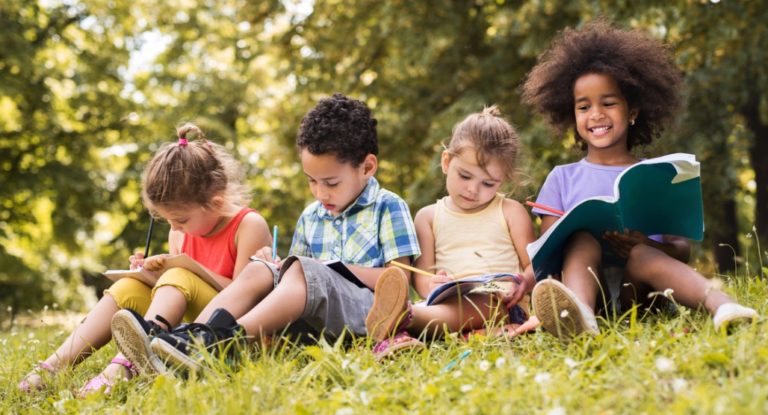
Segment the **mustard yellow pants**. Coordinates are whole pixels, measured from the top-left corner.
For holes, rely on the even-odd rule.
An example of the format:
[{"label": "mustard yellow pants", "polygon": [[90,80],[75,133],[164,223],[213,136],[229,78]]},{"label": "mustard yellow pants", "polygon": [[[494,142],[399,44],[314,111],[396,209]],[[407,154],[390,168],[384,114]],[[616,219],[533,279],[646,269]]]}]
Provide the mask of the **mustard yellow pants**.
[{"label": "mustard yellow pants", "polygon": [[136,279],[128,278],[120,279],[103,292],[112,297],[120,308],[130,308],[143,315],[146,313],[156,290],[164,286],[172,286],[179,290],[185,297],[187,305],[183,321],[192,322],[217,293],[217,291],[193,273],[183,268],[172,268],[163,273],[154,287],[150,287]]}]

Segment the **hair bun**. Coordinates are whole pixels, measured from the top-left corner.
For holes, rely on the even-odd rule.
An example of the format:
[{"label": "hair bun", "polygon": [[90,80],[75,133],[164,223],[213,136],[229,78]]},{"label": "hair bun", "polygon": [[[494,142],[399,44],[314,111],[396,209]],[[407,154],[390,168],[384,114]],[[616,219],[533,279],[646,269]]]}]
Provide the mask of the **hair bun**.
[{"label": "hair bun", "polygon": [[199,127],[194,124],[190,123],[186,123],[181,126],[177,128],[177,135],[180,140],[188,140],[205,139],[205,135]]},{"label": "hair bun", "polygon": [[488,115],[497,117],[501,116],[501,112],[497,105],[496,106],[495,104],[488,107],[484,107],[483,112],[482,110],[482,115]]}]

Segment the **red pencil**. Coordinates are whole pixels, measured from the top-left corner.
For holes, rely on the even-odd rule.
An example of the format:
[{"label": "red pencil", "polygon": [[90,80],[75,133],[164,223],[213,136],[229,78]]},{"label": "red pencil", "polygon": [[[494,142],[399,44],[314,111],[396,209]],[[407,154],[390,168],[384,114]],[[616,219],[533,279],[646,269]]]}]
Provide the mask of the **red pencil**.
[{"label": "red pencil", "polygon": [[556,209],[537,203],[529,201],[524,202],[526,205],[550,212],[560,216],[562,216],[566,213],[564,212]]}]

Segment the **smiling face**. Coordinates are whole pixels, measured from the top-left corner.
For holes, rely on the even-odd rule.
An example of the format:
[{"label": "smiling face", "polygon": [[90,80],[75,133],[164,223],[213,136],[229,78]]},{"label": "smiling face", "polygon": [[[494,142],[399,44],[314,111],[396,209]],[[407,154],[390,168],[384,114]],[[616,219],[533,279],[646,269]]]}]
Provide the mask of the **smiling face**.
[{"label": "smiling face", "polygon": [[310,189],[314,197],[330,212],[332,216],[336,216],[343,212],[349,205],[353,203],[365,188],[369,178],[373,176],[377,168],[377,160],[375,155],[369,153],[359,166],[354,166],[350,163],[339,161],[335,155],[331,154],[314,155],[305,148],[300,153],[301,164],[308,180]]},{"label": "smiling face", "polygon": [[504,168],[500,162],[493,158],[489,159],[484,169],[477,162],[475,149],[471,147],[466,147],[457,155],[453,155],[445,150],[442,154],[441,163],[443,173],[446,175],[446,186],[449,197],[449,209],[461,213],[472,213],[482,210],[492,201],[501,185],[505,176]]},{"label": "smiling face", "polygon": [[574,84],[574,106],[577,132],[587,145],[587,157],[608,153],[619,155],[628,155],[627,138],[628,129],[631,121],[637,117],[637,111],[629,108],[627,101],[614,78],[608,75],[596,73],[589,73],[578,78]]}]

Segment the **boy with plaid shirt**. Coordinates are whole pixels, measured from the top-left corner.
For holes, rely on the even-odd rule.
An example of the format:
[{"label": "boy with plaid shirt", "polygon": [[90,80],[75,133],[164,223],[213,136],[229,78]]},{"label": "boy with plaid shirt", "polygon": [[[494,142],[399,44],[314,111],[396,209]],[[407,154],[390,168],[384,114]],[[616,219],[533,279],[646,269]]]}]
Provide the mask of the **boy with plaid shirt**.
[{"label": "boy with plaid shirt", "polygon": [[[169,364],[196,371],[201,368],[202,356],[196,354],[192,343],[201,343],[211,350],[242,336],[248,341],[285,331],[337,337],[346,329],[357,335],[366,335],[365,319],[373,303],[373,289],[388,263],[395,261],[407,263],[421,254],[408,205],[399,196],[380,187],[376,179],[378,145],[375,121],[365,103],[335,94],[320,102],[304,116],[298,133],[297,144],[303,169],[316,202],[309,205],[299,217],[288,259],[273,258],[271,248],[264,247],[238,277],[213,300],[197,319],[198,323],[180,327],[173,331],[158,333],[151,341],[151,350]],[[361,287],[349,281],[323,263],[330,260],[342,261],[366,287]],[[401,272],[398,268],[386,272]]]}]

